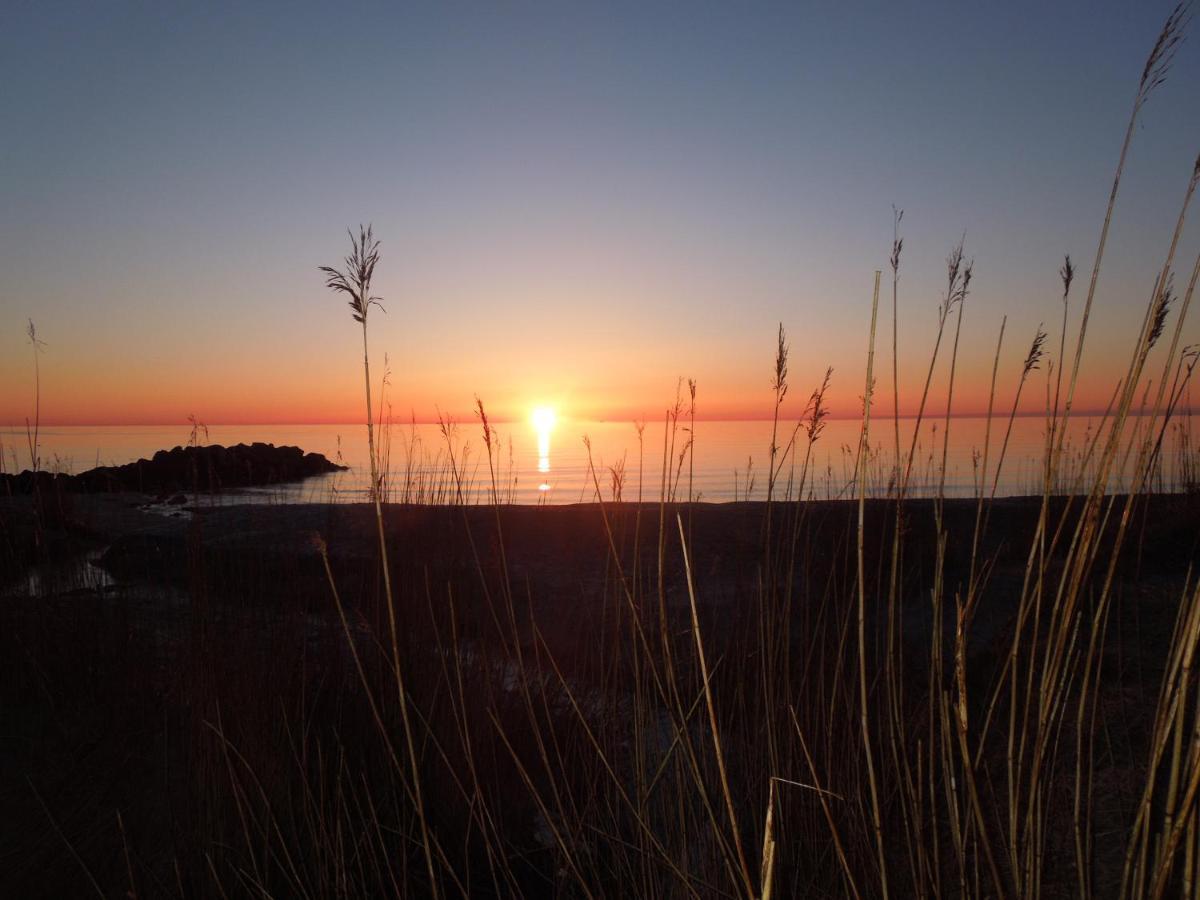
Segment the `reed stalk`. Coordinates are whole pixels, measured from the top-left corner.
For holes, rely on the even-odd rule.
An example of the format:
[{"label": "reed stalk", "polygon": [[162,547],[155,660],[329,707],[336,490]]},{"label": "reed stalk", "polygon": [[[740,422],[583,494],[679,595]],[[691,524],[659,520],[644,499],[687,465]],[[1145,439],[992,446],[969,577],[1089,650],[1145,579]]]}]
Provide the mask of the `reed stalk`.
[{"label": "reed stalk", "polygon": [[381,490],[375,444],[368,343],[367,321],[370,308],[376,306],[383,309],[380,297],[371,294],[371,283],[379,258],[379,241],[374,238],[372,228],[360,226],[358,238],[350,231],[351,252],[345,259],[345,271],[340,271],[332,267],[319,267],[326,277],[326,286],[336,293],[347,294],[353,318],[362,327],[365,402],[371,484],[369,495],[374,507],[387,607],[393,669],[407,752],[414,801],[418,818],[431,895],[436,899],[440,893],[435,872],[413,733],[408,710],[409,703],[402,669],[396,623],[396,614],[382,508]]}]

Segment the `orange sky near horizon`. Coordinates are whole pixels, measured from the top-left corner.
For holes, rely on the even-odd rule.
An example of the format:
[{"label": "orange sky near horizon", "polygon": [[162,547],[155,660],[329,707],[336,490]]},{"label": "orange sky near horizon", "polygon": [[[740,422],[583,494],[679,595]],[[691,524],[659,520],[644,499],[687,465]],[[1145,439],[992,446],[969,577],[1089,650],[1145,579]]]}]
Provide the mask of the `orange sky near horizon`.
[{"label": "orange sky near horizon", "polygon": [[[70,335],[58,339],[40,326],[41,422],[46,426],[183,424],[191,414],[209,424],[352,424],[364,422],[360,332],[332,298],[325,310],[331,337],[322,349],[293,353],[290,347],[238,355],[191,357],[184,347],[139,355],[126,352],[121,366],[110,362],[122,352],[98,343],[73,343]],[[774,334],[767,326],[758,347],[729,345],[664,352],[647,345],[638,357],[603,353],[605,343],[564,348],[538,356],[515,347],[507,369],[503,350],[482,348],[454,366],[429,347],[407,367],[389,352],[390,378],[383,402],[395,421],[435,422],[441,413],[461,422],[474,421],[477,395],[495,422],[524,421],[535,406],[548,405],[566,419],[616,421],[659,420],[674,401],[679,371],[697,379],[697,418],[703,420],[770,419],[773,405],[770,384]],[[858,418],[865,374],[865,354],[820,358],[816,349],[836,347],[832,340],[811,334],[791,334],[790,387],[782,409],[783,418],[798,418],[828,364],[835,368],[827,400],[833,418]],[[979,416],[987,409],[997,324],[970,330],[970,315],[979,312],[968,305],[956,373],[954,414]],[[35,394],[32,347],[8,338],[0,365],[0,427],[19,430],[34,416]],[[1075,407],[1081,413],[1103,411],[1116,385],[1113,358],[1123,366],[1126,352],[1110,329],[1098,330],[1085,356]],[[916,413],[934,336],[933,322],[926,322],[925,333],[902,340],[900,409],[903,416]],[[1030,335],[1016,335],[1010,321],[1002,350],[995,405],[997,415],[1008,415]],[[890,322],[876,349],[877,380],[874,415],[889,416],[893,407]],[[947,331],[926,414],[943,416],[952,329]],[[1037,416],[1045,407],[1047,370],[1045,366],[1025,384],[1020,413]],[[373,351],[373,401],[378,416],[384,349]],[[1057,355],[1056,334],[1047,343],[1047,350]],[[385,317],[376,313],[370,324],[376,329]]]}]

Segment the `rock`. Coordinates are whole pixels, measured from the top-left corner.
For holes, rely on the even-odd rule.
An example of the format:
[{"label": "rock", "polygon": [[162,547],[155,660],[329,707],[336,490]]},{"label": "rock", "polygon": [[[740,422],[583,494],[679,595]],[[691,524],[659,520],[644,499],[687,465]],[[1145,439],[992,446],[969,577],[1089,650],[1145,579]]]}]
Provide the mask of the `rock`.
[{"label": "rock", "polygon": [[32,494],[35,486],[42,496],[53,496],[65,493],[96,493],[129,491],[170,496],[169,504],[187,502],[180,492],[208,492],[226,489],[287,483],[313,476],[346,469],[317,453],[306,453],[299,448],[255,442],[226,447],[220,445],[177,447],[156,452],[153,457],[125,465],[100,467],[75,475],[23,472],[17,475],[0,474],[0,494]]}]

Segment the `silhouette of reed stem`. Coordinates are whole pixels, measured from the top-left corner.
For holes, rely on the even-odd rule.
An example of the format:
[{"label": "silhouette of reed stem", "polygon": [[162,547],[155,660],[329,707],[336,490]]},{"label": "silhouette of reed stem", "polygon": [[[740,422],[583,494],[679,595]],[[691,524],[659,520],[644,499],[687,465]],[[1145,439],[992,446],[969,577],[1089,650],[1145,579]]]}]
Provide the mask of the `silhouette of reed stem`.
[{"label": "silhouette of reed stem", "polygon": [[372,305],[383,309],[380,298],[371,294],[371,284],[379,256],[380,242],[374,238],[372,228],[360,226],[358,238],[350,231],[351,251],[345,259],[345,271],[323,266],[319,268],[326,276],[326,286],[335,292],[347,295],[353,319],[362,326],[365,401],[371,481],[370,496],[374,506],[386,598],[394,674],[406,745],[414,801],[419,822],[431,894],[436,899],[439,894],[421,788],[421,780],[409,714],[408,703],[398,641],[395,606],[382,510],[381,489],[374,435],[367,325],[368,314]]}]

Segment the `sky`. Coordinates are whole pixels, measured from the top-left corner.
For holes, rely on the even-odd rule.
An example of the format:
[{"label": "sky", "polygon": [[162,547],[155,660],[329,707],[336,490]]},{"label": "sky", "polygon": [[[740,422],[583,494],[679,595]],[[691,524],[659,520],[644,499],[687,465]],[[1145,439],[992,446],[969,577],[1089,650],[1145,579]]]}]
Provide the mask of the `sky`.
[{"label": "sky", "polygon": [[[0,426],[20,424],[35,411],[34,360],[24,329],[31,318],[41,339],[41,419],[53,424],[240,423],[354,422],[362,419],[361,331],[317,271],[348,251],[347,227],[372,222],[383,247],[375,287],[386,309],[369,317],[374,382],[391,368],[386,400],[397,418],[468,417],[478,394],[497,419],[524,417],[534,405],[553,405],[561,416],[615,420],[662,416],[680,376],[697,379],[699,418],[769,417],[775,332],[782,322],[791,342],[789,413],[796,414],[828,365],[834,414],[857,414],[863,389],[874,270],[885,269],[877,389],[891,401],[890,251],[894,206],[903,208],[899,341],[901,412],[916,408],[933,342],[948,250],[962,238],[975,266],[956,374],[955,411],[978,412],[986,406],[997,333],[1008,316],[997,394],[1004,403],[1040,321],[1057,347],[1061,309],[1057,270],[1069,252],[1087,281],[1138,76],[1171,4],[1157,2],[664,4],[51,3],[10,0],[0,10]],[[1102,408],[1115,386],[1172,230],[1200,142],[1200,43],[1193,34],[1143,113],[1121,188],[1081,374],[1078,407]],[[1200,244],[1190,229],[1180,250],[1183,281]],[[1026,393],[1030,411],[1045,401],[1042,387]],[[1084,293],[1076,287],[1071,330]]]}]

